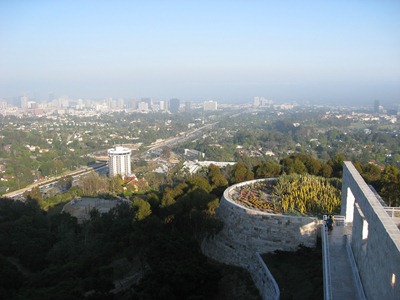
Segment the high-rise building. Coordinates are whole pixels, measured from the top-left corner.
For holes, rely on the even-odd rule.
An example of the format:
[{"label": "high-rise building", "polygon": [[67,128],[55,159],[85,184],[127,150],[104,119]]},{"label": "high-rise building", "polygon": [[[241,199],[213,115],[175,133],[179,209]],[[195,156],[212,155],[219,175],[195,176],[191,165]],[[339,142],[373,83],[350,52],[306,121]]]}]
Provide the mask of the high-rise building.
[{"label": "high-rise building", "polygon": [[21,102],[21,108],[24,109],[28,109],[28,97],[24,96],[20,98]]},{"label": "high-rise building", "polygon": [[166,109],[165,101],[164,100],[160,100],[159,103],[159,107],[161,111],[167,110]]},{"label": "high-rise building", "polygon": [[215,101],[206,101],[203,103],[204,111],[210,111],[217,110],[217,102]]},{"label": "high-rise building", "polygon": [[151,109],[153,104],[153,99],[149,97],[144,97],[146,98],[141,98],[141,102],[144,102],[148,104],[148,108]]},{"label": "high-rise building", "polygon": [[274,103],[273,102],[272,100],[269,100],[263,97],[260,97],[256,96],[255,98],[254,96],[253,103],[253,107],[257,107],[261,106],[265,107],[266,106],[270,106]]},{"label": "high-rise building", "polygon": [[379,100],[375,100],[374,103],[374,111],[375,113],[379,113],[380,109],[380,104]]},{"label": "high-rise building", "polygon": [[254,97],[253,102],[253,107],[259,107],[261,104],[260,97]]},{"label": "high-rise building", "polygon": [[131,174],[131,150],[123,147],[118,146],[116,147],[108,150],[109,166],[109,175],[111,176],[115,176],[120,175],[123,177],[132,175]]},{"label": "high-rise building", "polygon": [[117,105],[117,104],[116,100],[110,97],[111,98],[107,98],[105,101],[106,104],[109,109],[116,109]]},{"label": "high-rise building", "polygon": [[124,100],[123,98],[119,98],[117,101],[117,108],[119,109],[123,109],[125,105],[124,104]]},{"label": "high-rise building", "polygon": [[179,111],[180,104],[180,100],[175,98],[174,99],[170,99],[169,104],[169,111],[172,113],[178,113]]},{"label": "high-rise building", "polygon": [[138,110],[142,112],[148,112],[149,108],[149,104],[145,102],[139,102],[138,106]]},{"label": "high-rise building", "polygon": [[187,101],[186,103],[185,101],[185,112],[190,112],[191,110],[191,102]]},{"label": "high-rise building", "polygon": [[85,105],[82,99],[78,99],[76,103],[75,109],[80,110],[82,110],[85,106]]},{"label": "high-rise building", "polygon": [[135,99],[130,99],[129,101],[128,99],[127,107],[131,109],[137,109],[138,105],[138,101]]},{"label": "high-rise building", "polygon": [[6,100],[2,99],[0,99],[0,109],[6,109],[8,106],[8,104]]},{"label": "high-rise building", "polygon": [[61,107],[65,108],[69,107],[69,98],[66,96],[61,97],[59,98]]}]

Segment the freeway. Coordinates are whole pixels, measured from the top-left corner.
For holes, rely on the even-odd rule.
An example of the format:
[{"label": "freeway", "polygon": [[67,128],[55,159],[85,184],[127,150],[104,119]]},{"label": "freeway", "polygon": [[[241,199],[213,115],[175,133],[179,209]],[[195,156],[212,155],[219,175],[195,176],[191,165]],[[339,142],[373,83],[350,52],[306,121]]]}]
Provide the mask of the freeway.
[{"label": "freeway", "polygon": [[85,167],[78,170],[72,171],[62,175],[54,177],[49,178],[42,181],[31,184],[21,189],[10,192],[1,196],[3,198],[8,198],[16,200],[24,200],[23,195],[27,191],[29,191],[36,187],[38,187],[42,190],[50,188],[55,186],[60,179],[67,176],[72,176],[74,181],[81,176],[89,173],[94,170],[95,171],[101,173],[107,172],[108,168],[108,164],[104,163],[95,167]]},{"label": "freeway", "polygon": [[157,143],[153,143],[153,144],[149,146],[149,148],[147,152],[155,151],[165,146],[172,147],[176,145],[187,141],[201,134],[206,130],[212,129],[215,125],[219,123],[220,122],[213,122],[215,123],[205,125],[201,127],[188,132],[183,133],[181,136],[176,136],[162,141]]}]

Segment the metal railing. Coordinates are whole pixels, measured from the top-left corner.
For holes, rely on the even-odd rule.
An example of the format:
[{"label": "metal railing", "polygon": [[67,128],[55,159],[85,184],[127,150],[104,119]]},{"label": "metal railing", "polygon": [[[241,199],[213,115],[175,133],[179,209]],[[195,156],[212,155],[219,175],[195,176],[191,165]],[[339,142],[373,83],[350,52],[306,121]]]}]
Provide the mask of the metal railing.
[{"label": "metal railing", "polygon": [[400,218],[400,207],[383,207],[384,209],[390,217],[395,218]]},{"label": "metal railing", "polygon": [[[346,224],[346,220],[345,216],[341,215],[333,215],[332,218],[334,220],[334,224],[332,225],[345,226]],[[329,216],[330,215],[323,215],[323,223],[325,226],[327,219],[328,221]]]},{"label": "metal railing", "polygon": [[321,227],[322,246],[323,256],[323,282],[324,296],[324,300],[331,300],[332,298],[332,288],[331,284],[330,267],[330,255],[329,251],[327,227],[326,228],[325,223],[324,221]]},{"label": "metal railing", "polygon": [[361,279],[359,274],[357,265],[354,256],[350,243],[348,235],[344,235],[344,240],[346,247],[348,257],[352,272],[353,277],[357,291],[359,299],[361,300],[365,300],[366,298],[364,291],[364,290]]},{"label": "metal railing", "polygon": [[345,216],[341,215],[334,215],[334,219],[335,225],[341,226],[345,226],[346,225],[346,221]]}]

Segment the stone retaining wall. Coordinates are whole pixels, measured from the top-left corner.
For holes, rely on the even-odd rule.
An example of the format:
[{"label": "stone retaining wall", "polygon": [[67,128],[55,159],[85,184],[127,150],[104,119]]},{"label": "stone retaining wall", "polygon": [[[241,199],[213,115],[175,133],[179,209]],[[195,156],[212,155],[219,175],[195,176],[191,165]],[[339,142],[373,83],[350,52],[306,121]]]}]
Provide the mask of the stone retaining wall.
[{"label": "stone retaining wall", "polygon": [[[231,195],[234,189],[239,186],[251,184],[258,181],[265,181],[265,179],[241,183],[230,187],[226,189],[217,210],[217,217],[223,220],[224,226],[222,230],[216,236],[203,240],[202,249],[204,254],[217,260],[225,263],[243,267],[249,270],[261,294],[265,294],[262,290],[273,291],[275,288],[270,286],[272,281],[264,275],[264,280],[257,280],[264,271],[260,268],[256,253],[265,253],[272,252],[276,250],[291,251],[296,251],[299,245],[303,245],[309,247],[315,247],[320,226],[320,223],[317,218],[308,217],[288,216],[268,213],[244,207],[232,200]],[[264,299],[271,299],[272,294],[268,296],[263,295]]]}]

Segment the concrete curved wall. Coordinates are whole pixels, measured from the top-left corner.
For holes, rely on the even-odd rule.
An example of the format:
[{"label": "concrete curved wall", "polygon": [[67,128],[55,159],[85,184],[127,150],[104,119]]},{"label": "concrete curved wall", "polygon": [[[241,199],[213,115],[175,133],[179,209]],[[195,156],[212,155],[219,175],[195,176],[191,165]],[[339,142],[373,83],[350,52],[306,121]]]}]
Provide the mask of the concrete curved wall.
[{"label": "concrete curved wall", "polygon": [[[319,225],[318,219],[313,217],[288,216],[279,214],[272,214],[253,209],[247,208],[233,201],[231,196],[234,188],[254,183],[258,181],[265,181],[266,179],[242,182],[226,189],[217,210],[217,217],[223,220],[224,226],[221,232],[213,238],[208,241],[217,245],[222,250],[228,248],[241,252],[246,251],[264,253],[272,252],[276,250],[294,251],[301,245],[311,247],[315,247]],[[224,258],[227,263],[232,263],[236,265],[242,265],[243,263],[239,257],[233,257],[229,258]],[[223,250],[220,257],[225,257]],[[233,256],[242,256],[238,253]],[[217,252],[213,254],[219,256]]]},{"label": "concrete curved wall", "polygon": [[[261,179],[240,183],[230,187],[225,190],[216,213],[218,218],[222,219],[224,223],[223,229],[216,236],[207,238],[203,241],[202,248],[204,254],[217,260],[225,263],[243,267],[249,270],[252,274],[253,280],[259,276],[252,271],[258,269],[254,264],[258,264],[254,258],[255,253],[265,253],[272,252],[276,250],[293,251],[297,249],[299,245],[311,247],[315,247],[320,224],[317,218],[311,217],[288,216],[279,214],[272,214],[253,209],[247,208],[233,201],[231,196],[234,189],[241,186],[273,179]],[[260,288],[255,280],[256,285]]]}]

